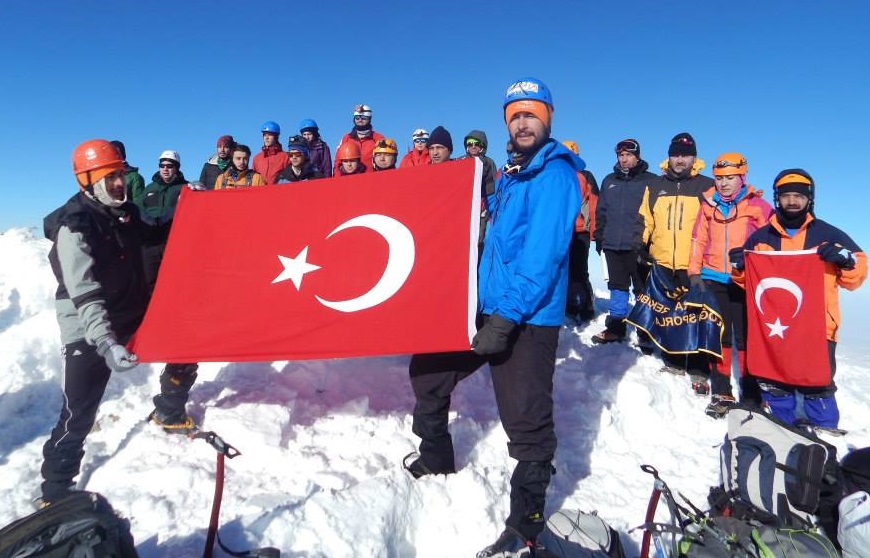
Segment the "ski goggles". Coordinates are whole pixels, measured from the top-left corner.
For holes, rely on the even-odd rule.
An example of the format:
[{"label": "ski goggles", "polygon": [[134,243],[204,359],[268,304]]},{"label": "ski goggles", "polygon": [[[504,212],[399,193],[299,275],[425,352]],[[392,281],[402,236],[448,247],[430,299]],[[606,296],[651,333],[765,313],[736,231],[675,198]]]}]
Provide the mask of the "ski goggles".
[{"label": "ski goggles", "polygon": [[721,160],[714,162],[714,168],[740,168],[746,166],[747,162],[745,158],[737,161]]},{"label": "ski goggles", "polygon": [[637,142],[633,140],[623,140],[618,143],[615,149],[616,153],[621,153],[619,152],[625,151],[636,155],[639,151],[639,146]]},{"label": "ski goggles", "polygon": [[468,147],[476,146],[480,147],[483,145],[482,142],[476,139],[467,139],[465,142],[465,146]]}]

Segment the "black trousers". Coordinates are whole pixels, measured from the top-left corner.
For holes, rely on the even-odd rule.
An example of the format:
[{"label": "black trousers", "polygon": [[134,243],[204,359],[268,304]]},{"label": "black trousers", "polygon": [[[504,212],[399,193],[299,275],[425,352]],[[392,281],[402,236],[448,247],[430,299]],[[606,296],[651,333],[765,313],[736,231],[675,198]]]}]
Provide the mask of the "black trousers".
[{"label": "black trousers", "polygon": [[552,392],[559,328],[522,325],[513,332],[508,349],[499,355],[480,356],[470,351],[451,353],[419,354],[412,357],[409,373],[416,400],[413,416],[413,432],[421,438],[420,451],[422,461],[432,472],[445,473],[455,471],[452,439],[448,429],[448,415],[452,391],[459,382],[473,373],[485,363],[489,363],[500,420],[508,436],[508,451],[510,456],[518,461],[511,482],[511,511],[506,524],[532,539],[542,530],[545,498],[557,442],[554,429]]},{"label": "black trousers", "polygon": [[627,291],[632,287],[636,296],[642,291],[649,272],[648,266],[638,264],[637,250],[613,250],[605,249],[604,253],[608,272],[608,289]]},{"label": "black trousers", "polygon": [[94,347],[82,340],[64,346],[64,368],[62,382],[64,400],[58,421],[43,448],[44,460],[41,469],[43,480],[42,487],[43,499],[50,502],[55,501],[66,495],[73,485],[73,480],[80,471],[81,461],[84,455],[84,441],[94,424],[99,406],[111,373],[103,358],[97,354]]},{"label": "black trousers", "polygon": [[574,232],[569,248],[569,255],[567,313],[572,314],[584,312],[589,314],[593,314],[593,293],[588,270],[588,262],[590,246],[590,236],[588,232]]},{"label": "black trousers", "polygon": [[732,332],[734,340],[733,346],[740,350],[745,350],[746,344],[747,317],[746,310],[746,294],[744,290],[733,283],[724,284],[712,281],[705,281],[706,288],[714,294],[723,320],[724,328],[724,334],[722,340],[723,347],[732,347]]}]

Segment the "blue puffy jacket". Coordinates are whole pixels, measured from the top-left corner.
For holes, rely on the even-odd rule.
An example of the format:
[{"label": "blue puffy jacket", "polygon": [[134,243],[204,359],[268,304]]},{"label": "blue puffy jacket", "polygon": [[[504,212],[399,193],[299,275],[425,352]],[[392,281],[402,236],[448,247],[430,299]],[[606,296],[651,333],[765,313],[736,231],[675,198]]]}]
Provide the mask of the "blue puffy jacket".
[{"label": "blue puffy jacket", "polygon": [[486,238],[479,268],[479,307],[484,314],[497,314],[518,324],[525,323],[542,326],[559,326],[563,324],[567,292],[568,249],[574,229],[574,222],[581,205],[577,172],[585,168],[584,161],[551,138],[524,168],[515,174],[502,173],[495,185],[495,192],[486,200],[492,219]]}]

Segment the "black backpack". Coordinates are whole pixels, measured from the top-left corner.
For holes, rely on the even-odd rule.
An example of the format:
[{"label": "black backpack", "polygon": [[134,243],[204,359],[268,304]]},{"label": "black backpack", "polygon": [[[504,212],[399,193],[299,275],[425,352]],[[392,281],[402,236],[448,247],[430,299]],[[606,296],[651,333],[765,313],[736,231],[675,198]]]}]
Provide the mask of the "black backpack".
[{"label": "black backpack", "polygon": [[15,521],[0,530],[0,558],[55,558],[78,557],[111,558],[138,558],[128,521],[118,516],[104,497],[95,493],[80,491],[28,516]]}]

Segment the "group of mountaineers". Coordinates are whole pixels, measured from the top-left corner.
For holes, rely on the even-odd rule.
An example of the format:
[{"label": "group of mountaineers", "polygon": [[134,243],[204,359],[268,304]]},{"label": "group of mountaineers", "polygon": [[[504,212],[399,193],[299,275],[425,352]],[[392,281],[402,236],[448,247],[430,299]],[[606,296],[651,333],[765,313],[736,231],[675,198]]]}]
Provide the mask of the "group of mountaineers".
[{"label": "group of mountaineers", "polygon": [[[467,352],[414,354],[408,370],[414,394],[413,431],[421,439],[419,450],[403,461],[413,478],[456,472],[448,419],[451,394],[457,383],[488,363],[502,424],[509,437],[508,452],[517,462],[511,478],[510,511],[503,532],[478,557],[511,556],[532,545],[543,528],[545,497],[556,447],[552,392],[558,336],[567,316],[572,322],[591,322],[596,316],[588,265],[591,247],[606,261],[608,298],[604,329],[591,338],[597,344],[627,342],[631,292],[641,293],[652,265],[663,271],[678,289],[712,291],[724,323],[722,358],[661,352],[645,332],[637,330],[637,348],[646,354],[660,352],[666,371],[688,375],[693,392],[710,397],[707,414],[719,419],[740,401],[763,407],[793,423],[799,416],[821,426],[836,427],[839,419],[834,381],[836,334],[839,327],[837,288],[857,289],[868,273],[865,253],[844,233],[814,215],[815,181],[804,169],[784,169],[773,182],[773,206],[747,181],[748,161],[740,152],[724,153],[715,159],[711,178],[703,175],[695,138],[684,132],[673,136],[659,174],[642,158],[640,142],[630,137],[615,143],[613,171],[599,183],[586,168],[574,141],[559,142],[551,137],[554,104],[548,86],[531,77],[515,81],[506,92],[502,109],[509,138],[505,163],[499,167],[488,155],[487,134],[476,129],[463,136],[464,155],[482,162],[478,297],[478,332]],[[42,500],[46,505],[64,498],[73,488],[84,453],[84,440],[93,425],[110,372],[133,369],[139,361],[124,345],[139,325],[153,290],[181,189],[215,190],[290,183],[453,161],[453,139],[445,127],[413,130],[410,149],[399,162],[397,142],[372,129],[372,108],[361,103],[353,110],[353,128],[341,138],[333,157],[314,120],[305,119],[282,146],[280,125],[270,120],[261,125],[262,148],[251,160],[252,150],[226,134],[217,139],[216,152],[203,166],[197,182],[183,176],[179,152],[163,150],[150,184],[127,161],[121,141],[89,140],[73,152],[73,168],[80,191],[45,219],[45,236],[53,242],[49,259],[59,284],[56,303],[64,352],[64,407],[44,449]],[[743,287],[744,250],[787,250],[816,248],[826,267],[825,299],[830,360],[829,382],[823,387],[758,380],[746,367],[746,297]],[[197,375],[197,364],[166,363],[150,419],[169,432],[187,433],[196,426],[184,408]]]}]

